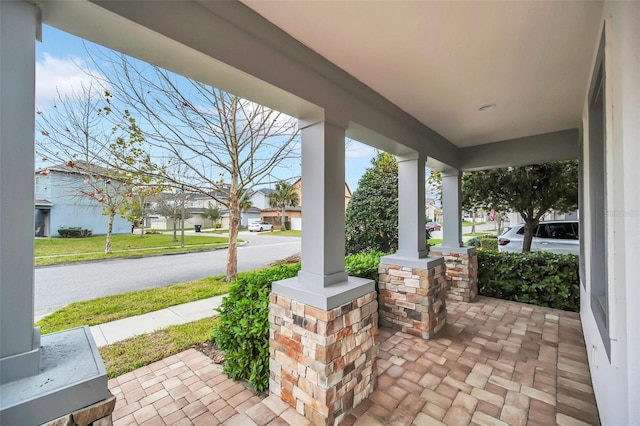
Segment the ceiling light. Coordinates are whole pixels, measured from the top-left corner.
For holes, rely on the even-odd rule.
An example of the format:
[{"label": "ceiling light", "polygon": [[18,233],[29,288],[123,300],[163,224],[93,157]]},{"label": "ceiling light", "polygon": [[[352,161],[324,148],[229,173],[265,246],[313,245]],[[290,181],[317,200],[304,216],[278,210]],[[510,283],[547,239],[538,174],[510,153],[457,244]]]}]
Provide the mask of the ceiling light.
[{"label": "ceiling light", "polygon": [[478,108],[479,111],[486,111],[494,109],[496,106],[496,104],[487,104]]}]

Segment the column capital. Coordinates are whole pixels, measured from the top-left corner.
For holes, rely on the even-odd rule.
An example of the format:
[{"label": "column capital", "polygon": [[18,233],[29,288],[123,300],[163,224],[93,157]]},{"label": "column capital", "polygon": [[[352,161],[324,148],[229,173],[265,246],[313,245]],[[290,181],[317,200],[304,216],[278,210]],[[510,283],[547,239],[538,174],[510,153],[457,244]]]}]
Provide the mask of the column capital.
[{"label": "column capital", "polygon": [[460,170],[456,169],[452,169],[448,168],[449,169],[445,169],[441,170],[441,176],[444,177],[461,176],[462,172]]},{"label": "column capital", "polygon": [[349,124],[349,120],[337,114],[330,114],[325,111],[324,117],[303,118],[298,120],[300,130],[319,124],[328,124],[337,128],[344,130],[348,128]]},{"label": "column capital", "polygon": [[398,163],[402,162],[411,161],[419,161],[426,162],[427,158],[428,157],[424,154],[419,152],[411,152],[409,153],[396,155],[396,159]]}]

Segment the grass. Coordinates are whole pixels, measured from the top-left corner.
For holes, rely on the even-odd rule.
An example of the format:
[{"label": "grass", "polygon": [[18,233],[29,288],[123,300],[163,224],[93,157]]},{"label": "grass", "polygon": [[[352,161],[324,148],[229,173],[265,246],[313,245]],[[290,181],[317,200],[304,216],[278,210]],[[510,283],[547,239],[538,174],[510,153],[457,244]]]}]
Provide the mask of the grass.
[{"label": "grass", "polygon": [[302,232],[301,230],[292,230],[278,231],[274,230],[273,232],[263,232],[259,234],[263,235],[282,236],[293,236],[300,237]]},{"label": "grass", "polygon": [[228,293],[230,284],[222,281],[223,277],[219,276],[167,286],[99,298],[70,304],[41,319],[36,325],[41,327],[41,332],[45,334],[70,328],[85,325],[91,326],[146,313],[185,303]]},{"label": "grass", "polygon": [[104,254],[105,236],[82,238],[51,238],[35,240],[35,265],[41,265],[63,263],[84,260],[96,260],[175,252],[194,251],[221,247],[225,247],[228,243],[228,239],[224,237],[196,236],[190,235],[185,235],[185,247],[181,247],[180,240],[174,243],[172,235],[152,234],[147,235],[143,238],[135,234],[113,235],[112,240],[112,253],[108,255]]},{"label": "grass", "polygon": [[[466,221],[462,221],[462,226],[472,226],[473,224],[473,222]],[[478,225],[482,225],[486,223],[487,222],[477,222],[474,224]]]},{"label": "grass", "polygon": [[428,240],[429,246],[434,246],[442,243],[443,239],[439,238],[440,239],[433,238]]},{"label": "grass", "polygon": [[148,334],[138,336],[119,342],[99,348],[100,353],[105,364],[109,378],[113,378],[172,355],[176,354],[193,346],[210,340],[211,332],[216,318],[211,317],[188,323],[173,326]]},{"label": "grass", "polygon": [[497,236],[495,231],[487,231],[483,232],[470,233],[462,234],[465,236],[480,237],[485,235],[496,236]]}]

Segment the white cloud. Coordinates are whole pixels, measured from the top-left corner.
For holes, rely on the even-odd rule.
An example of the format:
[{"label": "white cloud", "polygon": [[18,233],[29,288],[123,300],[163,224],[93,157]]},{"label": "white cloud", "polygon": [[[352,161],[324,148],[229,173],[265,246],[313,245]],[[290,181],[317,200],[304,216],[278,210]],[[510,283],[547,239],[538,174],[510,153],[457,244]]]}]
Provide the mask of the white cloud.
[{"label": "white cloud", "polygon": [[352,158],[354,159],[359,158],[372,158],[376,156],[378,151],[374,148],[370,146],[351,139],[347,139],[345,146],[345,150],[346,158]]},{"label": "white cloud", "polygon": [[92,83],[95,88],[98,84],[99,74],[89,68],[86,63],[82,58],[71,56],[65,59],[54,57],[44,52],[44,60],[36,62],[36,105],[41,108],[51,104],[58,98],[58,92],[63,96],[69,95],[74,91],[78,91],[83,87],[88,88]]}]

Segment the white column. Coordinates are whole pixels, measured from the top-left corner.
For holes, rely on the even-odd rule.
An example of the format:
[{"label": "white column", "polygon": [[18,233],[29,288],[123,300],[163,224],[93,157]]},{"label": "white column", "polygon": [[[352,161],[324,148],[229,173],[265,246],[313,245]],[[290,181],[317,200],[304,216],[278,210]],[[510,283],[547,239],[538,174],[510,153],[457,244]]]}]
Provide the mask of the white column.
[{"label": "white column", "polygon": [[273,283],[272,289],[273,293],[325,310],[329,310],[376,290],[374,281],[348,276],[344,269],[345,253],[345,209],[344,204],[345,166],[345,157],[344,148],[346,121],[330,120],[309,123],[301,120],[300,125],[302,132],[302,201],[303,232],[302,239],[302,267],[298,277]]},{"label": "white column", "polygon": [[441,171],[442,181],[442,199],[444,220],[443,233],[443,241],[441,245],[445,247],[455,248],[463,246],[462,238],[461,215],[461,172],[457,170]]},{"label": "white column", "polygon": [[413,155],[397,157],[398,163],[398,188],[399,206],[398,229],[398,250],[396,255],[416,259],[426,257],[428,253],[425,236],[425,156],[417,153]]},{"label": "white column", "polygon": [[313,285],[327,286],[348,279],[344,268],[345,246],[344,230],[345,226],[344,190],[345,178],[345,124],[338,125],[325,121],[306,125],[302,124],[302,201],[302,212],[304,232],[302,240],[302,269],[299,276],[301,282]]},{"label": "white column", "polygon": [[4,383],[39,373],[40,349],[39,329],[33,329],[34,307],[34,283],[33,279],[34,253],[34,133],[35,98],[35,43],[38,26],[38,13],[36,5],[21,1],[0,1],[0,141],[0,382]]}]

